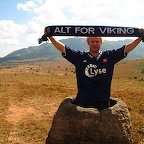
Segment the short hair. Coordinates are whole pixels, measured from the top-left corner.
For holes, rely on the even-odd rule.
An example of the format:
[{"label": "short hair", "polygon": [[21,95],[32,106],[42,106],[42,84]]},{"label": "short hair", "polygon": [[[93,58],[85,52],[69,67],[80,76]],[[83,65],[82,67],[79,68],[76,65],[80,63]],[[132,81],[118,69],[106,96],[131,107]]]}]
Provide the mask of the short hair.
[{"label": "short hair", "polygon": [[[92,37],[86,37],[87,44],[89,41],[89,39]],[[101,42],[103,42],[103,38],[102,37],[98,37],[96,38],[100,38]]]}]

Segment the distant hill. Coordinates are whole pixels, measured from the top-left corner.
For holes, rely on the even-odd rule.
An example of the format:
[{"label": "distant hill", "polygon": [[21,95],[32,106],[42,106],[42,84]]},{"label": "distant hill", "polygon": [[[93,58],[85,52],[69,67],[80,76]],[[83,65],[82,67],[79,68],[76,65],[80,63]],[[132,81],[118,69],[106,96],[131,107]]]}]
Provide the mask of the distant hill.
[{"label": "distant hill", "polygon": [[[33,46],[26,48],[21,49],[13,52],[2,58],[0,58],[0,62],[15,61],[19,60],[42,59],[46,59],[50,61],[56,61],[63,57],[61,56],[60,51],[57,51],[51,43],[45,43],[38,46]],[[87,51],[89,50],[88,46],[85,40],[85,38],[67,38],[69,39],[64,39],[60,41],[62,42],[71,48],[74,49],[80,50]],[[116,49],[123,46],[124,45],[132,41],[133,40],[126,39],[128,40],[110,41],[104,40],[103,44],[102,45],[101,50],[112,49]],[[144,58],[144,44],[142,43],[140,43],[137,47],[137,48],[132,51],[128,56],[127,59],[133,59]]]}]

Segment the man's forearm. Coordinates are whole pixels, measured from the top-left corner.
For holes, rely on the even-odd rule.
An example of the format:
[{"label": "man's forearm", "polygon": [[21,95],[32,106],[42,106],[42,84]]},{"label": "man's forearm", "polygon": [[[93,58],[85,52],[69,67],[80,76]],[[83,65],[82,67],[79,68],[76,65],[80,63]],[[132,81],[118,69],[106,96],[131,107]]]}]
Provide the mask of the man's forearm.
[{"label": "man's forearm", "polygon": [[55,39],[55,38],[51,36],[50,38],[49,36],[49,38],[54,46],[60,51],[60,52],[65,53],[65,45],[59,41]]},{"label": "man's forearm", "polygon": [[143,39],[140,37],[138,38],[132,42],[126,45],[125,52],[126,54],[133,50],[141,41]]}]

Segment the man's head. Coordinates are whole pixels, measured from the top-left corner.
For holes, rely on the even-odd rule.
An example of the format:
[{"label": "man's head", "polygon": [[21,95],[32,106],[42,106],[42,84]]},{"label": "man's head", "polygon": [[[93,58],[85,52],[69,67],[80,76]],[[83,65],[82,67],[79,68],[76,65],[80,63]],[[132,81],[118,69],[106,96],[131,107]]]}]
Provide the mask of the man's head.
[{"label": "man's head", "polygon": [[93,53],[99,53],[99,50],[101,46],[103,40],[102,37],[87,37],[86,39],[88,46],[89,44],[90,52]]}]

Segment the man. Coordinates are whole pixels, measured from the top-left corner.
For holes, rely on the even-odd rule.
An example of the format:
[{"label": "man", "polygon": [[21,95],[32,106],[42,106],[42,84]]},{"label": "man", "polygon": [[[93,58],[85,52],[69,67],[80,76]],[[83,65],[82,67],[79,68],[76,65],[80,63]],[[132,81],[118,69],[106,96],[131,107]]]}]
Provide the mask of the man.
[{"label": "man", "polygon": [[[110,90],[112,77],[113,73],[114,65],[119,61],[126,57],[128,53],[132,50],[141,42],[142,38],[140,37],[135,40],[132,42],[116,50],[112,50],[100,51],[100,49],[102,42],[102,38],[100,37],[87,37],[87,43],[89,46],[89,52],[78,51],[70,49],[70,48],[54,38],[54,37],[50,36],[49,38],[54,46],[61,52],[64,58],[65,58],[74,65],[75,65],[76,71],[77,80],[78,92],[74,103],[81,106],[86,107],[95,107],[101,110],[110,106]],[[144,29],[141,30],[144,31]]]}]

